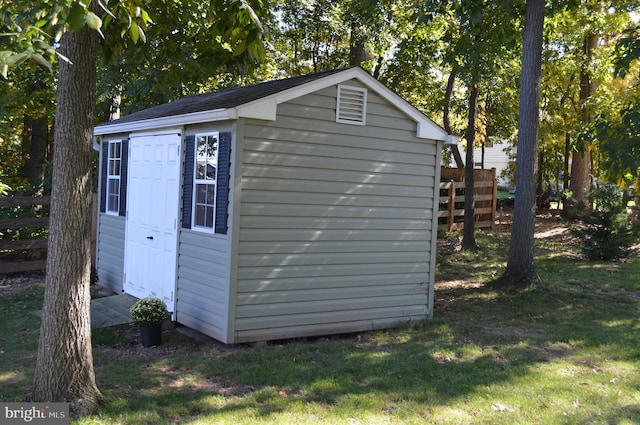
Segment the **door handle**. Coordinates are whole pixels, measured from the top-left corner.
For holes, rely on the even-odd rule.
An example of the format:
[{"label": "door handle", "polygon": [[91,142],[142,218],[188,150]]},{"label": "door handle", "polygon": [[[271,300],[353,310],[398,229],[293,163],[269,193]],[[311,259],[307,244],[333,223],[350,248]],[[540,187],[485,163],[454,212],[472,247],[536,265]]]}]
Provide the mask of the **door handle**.
[{"label": "door handle", "polygon": [[147,236],[146,238],[150,240],[153,240],[154,239],[153,236]]}]

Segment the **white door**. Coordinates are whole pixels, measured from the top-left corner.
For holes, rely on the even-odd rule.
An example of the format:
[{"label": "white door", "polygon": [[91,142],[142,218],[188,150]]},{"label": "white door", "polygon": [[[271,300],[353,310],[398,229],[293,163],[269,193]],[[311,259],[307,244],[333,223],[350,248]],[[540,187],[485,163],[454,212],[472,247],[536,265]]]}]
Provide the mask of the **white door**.
[{"label": "white door", "polygon": [[130,149],[128,167],[126,231],[124,278],[124,292],[139,298],[150,296],[157,297],[164,300],[169,310],[173,313],[176,276],[176,258],[178,226],[181,137],[177,130],[170,134],[132,135],[129,143]]}]

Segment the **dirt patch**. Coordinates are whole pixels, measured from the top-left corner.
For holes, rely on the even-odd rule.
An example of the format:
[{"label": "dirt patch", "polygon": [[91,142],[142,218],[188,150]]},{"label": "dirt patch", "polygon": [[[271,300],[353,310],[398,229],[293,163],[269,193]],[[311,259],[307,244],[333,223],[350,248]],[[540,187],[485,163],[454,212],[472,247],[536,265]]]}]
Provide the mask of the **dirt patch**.
[{"label": "dirt patch", "polygon": [[44,286],[45,276],[44,272],[31,272],[27,273],[6,275],[0,275],[0,296],[9,296],[23,291],[28,287],[33,285]]},{"label": "dirt patch", "polygon": [[[561,244],[570,248],[578,247],[581,243],[580,239],[572,235],[570,229],[573,224],[561,217],[557,211],[550,210],[536,216],[534,224],[534,240],[542,242],[548,242]],[[494,230],[484,230],[508,236],[511,232],[513,217],[513,211],[509,209],[504,209],[497,215]],[[444,238],[439,238],[437,242],[437,248],[440,253],[452,253],[461,250],[462,233],[458,234],[454,234]]]}]

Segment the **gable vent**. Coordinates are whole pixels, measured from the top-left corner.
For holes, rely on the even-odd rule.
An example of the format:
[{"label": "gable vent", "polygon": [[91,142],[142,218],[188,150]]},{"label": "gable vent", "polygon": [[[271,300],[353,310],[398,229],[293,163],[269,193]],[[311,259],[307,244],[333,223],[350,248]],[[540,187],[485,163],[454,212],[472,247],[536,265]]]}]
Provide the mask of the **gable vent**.
[{"label": "gable vent", "polygon": [[367,90],[362,88],[340,85],[338,86],[336,122],[341,123],[360,125],[365,125],[366,119]]}]

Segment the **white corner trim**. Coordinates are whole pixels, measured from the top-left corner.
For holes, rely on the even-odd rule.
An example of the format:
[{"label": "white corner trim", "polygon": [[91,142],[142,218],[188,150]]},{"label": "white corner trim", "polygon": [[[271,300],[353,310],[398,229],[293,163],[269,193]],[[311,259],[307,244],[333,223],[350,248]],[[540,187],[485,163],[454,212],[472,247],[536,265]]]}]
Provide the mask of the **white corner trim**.
[{"label": "white corner trim", "polygon": [[447,145],[458,145],[459,143],[459,136],[449,135],[448,135],[446,140],[444,144]]}]

